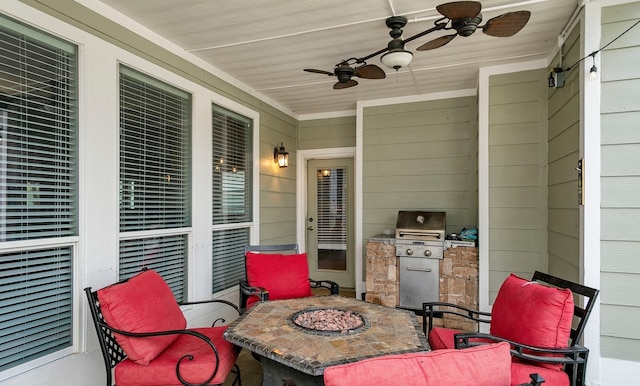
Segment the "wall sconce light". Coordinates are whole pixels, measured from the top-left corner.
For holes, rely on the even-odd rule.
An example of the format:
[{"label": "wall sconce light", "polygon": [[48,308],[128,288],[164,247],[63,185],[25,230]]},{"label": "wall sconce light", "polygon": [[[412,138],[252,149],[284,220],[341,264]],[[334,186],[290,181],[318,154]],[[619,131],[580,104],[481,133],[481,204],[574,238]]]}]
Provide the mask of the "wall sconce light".
[{"label": "wall sconce light", "polygon": [[280,147],[274,147],[274,163],[278,164],[280,168],[286,168],[288,165],[288,156],[289,154],[285,149],[282,142]]},{"label": "wall sconce light", "polygon": [[561,88],[563,87],[565,82],[564,79],[564,70],[560,67],[555,67],[551,72],[548,79],[548,87],[551,88]]}]

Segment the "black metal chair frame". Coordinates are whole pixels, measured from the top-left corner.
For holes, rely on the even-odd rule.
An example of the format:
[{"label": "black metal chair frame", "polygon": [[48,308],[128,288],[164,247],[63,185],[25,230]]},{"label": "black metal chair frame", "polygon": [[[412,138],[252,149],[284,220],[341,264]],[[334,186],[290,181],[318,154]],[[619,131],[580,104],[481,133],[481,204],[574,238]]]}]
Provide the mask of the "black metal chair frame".
[{"label": "black metal chair frame", "polygon": [[[488,339],[497,342],[504,341],[510,343],[512,356],[530,361],[559,364],[564,365],[564,370],[569,376],[571,386],[585,386],[585,373],[589,350],[579,344],[584,332],[585,325],[593,309],[599,290],[582,285],[544,273],[536,271],[531,280],[555,287],[570,289],[574,295],[580,295],[585,304],[581,307],[577,301],[574,305],[574,319],[579,322],[571,329],[569,347],[553,349],[530,346],[488,334],[482,333],[461,333],[455,335],[455,348],[464,348],[484,344],[470,339],[477,338]],[[454,315],[480,323],[491,323],[491,313],[474,310],[450,303],[438,302],[423,303],[423,330],[427,336],[433,327],[433,318],[441,318],[445,314]],[[560,356],[543,356],[554,353]]]},{"label": "black metal chair frame", "polygon": [[[198,384],[189,383],[185,381],[180,372],[180,366],[183,360],[193,360],[193,356],[187,353],[180,358],[176,364],[176,375],[182,384],[188,386],[200,386],[209,385],[209,382],[216,376],[219,366],[219,357],[218,352],[215,346],[208,337],[196,331],[186,329],[184,330],[172,330],[143,333],[138,333],[116,329],[110,326],[105,322],[97,295],[97,291],[92,291],[90,286],[84,289],[89,303],[89,308],[97,335],[105,365],[106,373],[107,377],[106,382],[107,386],[112,386],[112,371],[115,366],[122,361],[127,358],[125,352],[115,339],[114,332],[122,335],[134,337],[149,337],[165,335],[190,335],[199,338],[209,345],[216,358],[216,366],[213,370],[213,372],[206,382]],[[212,300],[188,302],[178,302],[178,306],[211,303],[218,303],[225,304],[231,307],[240,314],[239,308],[234,304],[225,300],[219,299]],[[238,366],[234,363],[234,369],[230,372],[236,374],[232,385],[236,385],[241,386],[240,371]],[[213,322],[212,326],[219,322],[224,323],[226,319],[218,318]],[[119,284],[125,282],[129,279],[118,281]]]},{"label": "black metal chair frame", "polygon": [[[240,307],[241,311],[245,311],[247,301],[250,296],[258,296],[260,301],[269,301],[269,290],[262,287],[250,286],[247,279],[246,263],[245,265],[245,277],[239,280],[240,300]],[[283,244],[281,245],[249,245],[244,247],[245,258],[247,252],[271,252],[294,251],[295,255],[299,253],[299,248],[297,244]],[[333,281],[327,280],[316,280],[309,278],[311,288],[324,288],[330,291],[330,295],[339,295],[339,285]]]}]

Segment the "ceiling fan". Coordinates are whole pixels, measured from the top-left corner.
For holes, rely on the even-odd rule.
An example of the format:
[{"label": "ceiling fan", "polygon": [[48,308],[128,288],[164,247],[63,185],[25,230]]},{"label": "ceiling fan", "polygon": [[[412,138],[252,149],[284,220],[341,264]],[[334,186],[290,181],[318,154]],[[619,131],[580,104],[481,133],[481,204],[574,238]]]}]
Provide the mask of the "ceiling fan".
[{"label": "ceiling fan", "polygon": [[[391,29],[389,33],[392,39],[386,47],[361,58],[352,58],[341,62],[336,65],[333,72],[313,69],[303,69],[308,72],[324,74],[337,77],[338,81],[332,88],[341,89],[352,87],[359,83],[351,77],[359,77],[367,79],[382,79],[386,77],[384,70],[373,64],[366,64],[366,60],[382,54],[381,61],[387,66],[396,70],[409,64],[414,54],[404,49],[405,44],[433,32],[441,30],[455,30],[455,33],[434,39],[418,47],[418,51],[430,50],[441,47],[449,43],[457,36],[467,37],[473,34],[477,29],[481,29],[485,34],[496,37],[509,37],[514,35],[522,29],[529,20],[530,12],[526,11],[509,12],[495,17],[487,21],[484,25],[480,25],[483,19],[481,14],[482,6],[480,2],[474,1],[457,1],[439,5],[435,8],[443,17],[435,21],[433,27],[410,37],[402,40],[402,28],[407,24],[407,18],[402,16],[393,16],[386,19],[386,26]],[[362,64],[357,67],[351,67],[358,64]]]},{"label": "ceiling fan", "polygon": [[[359,83],[351,77],[358,77],[368,79],[382,79],[386,77],[386,73],[378,66],[371,64],[366,64],[364,61],[358,62],[356,58],[351,58],[336,65],[333,72],[315,69],[304,69],[304,71],[323,74],[330,76],[336,76],[338,80],[333,86],[334,89],[341,89],[355,86]],[[354,64],[365,63],[361,65],[357,67],[351,67],[350,63]]]}]

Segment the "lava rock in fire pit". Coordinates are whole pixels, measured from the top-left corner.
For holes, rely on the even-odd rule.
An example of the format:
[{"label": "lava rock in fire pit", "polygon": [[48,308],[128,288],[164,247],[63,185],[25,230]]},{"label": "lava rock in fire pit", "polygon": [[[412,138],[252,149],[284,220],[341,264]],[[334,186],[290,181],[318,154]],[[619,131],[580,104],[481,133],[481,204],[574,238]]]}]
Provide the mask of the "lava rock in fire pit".
[{"label": "lava rock in fire pit", "polygon": [[295,324],[306,329],[317,331],[349,333],[363,326],[364,322],[362,316],[349,310],[336,309],[332,308],[304,310],[293,315],[292,320]]}]

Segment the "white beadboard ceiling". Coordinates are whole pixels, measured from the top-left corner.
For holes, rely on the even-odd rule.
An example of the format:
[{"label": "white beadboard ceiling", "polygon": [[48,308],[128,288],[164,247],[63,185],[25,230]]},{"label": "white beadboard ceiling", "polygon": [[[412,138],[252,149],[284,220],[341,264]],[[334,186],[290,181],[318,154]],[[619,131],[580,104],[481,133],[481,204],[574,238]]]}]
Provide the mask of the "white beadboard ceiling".
[{"label": "white beadboard ceiling", "polygon": [[479,68],[522,61],[546,59],[557,50],[558,40],[578,7],[578,0],[481,0],[484,21],[509,11],[530,10],[531,17],[527,25],[513,37],[499,38],[486,35],[480,30],[468,37],[459,36],[446,46],[429,51],[416,51],[417,46],[452,31],[438,31],[408,43],[405,48],[415,53],[410,66],[396,71],[382,66],[378,56],[367,61],[384,69],[388,77],[380,80],[355,78],[360,84],[346,89],[334,90],[335,77],[305,72],[304,67],[332,71],[335,64],[347,58],[365,56],[386,47],[391,38],[384,21],[393,14],[409,18],[403,37],[407,38],[432,27],[440,15],[434,7],[447,1],[421,0],[125,0],[101,0],[101,2],[205,61],[297,115],[328,113],[354,110],[359,101],[477,88]]}]

